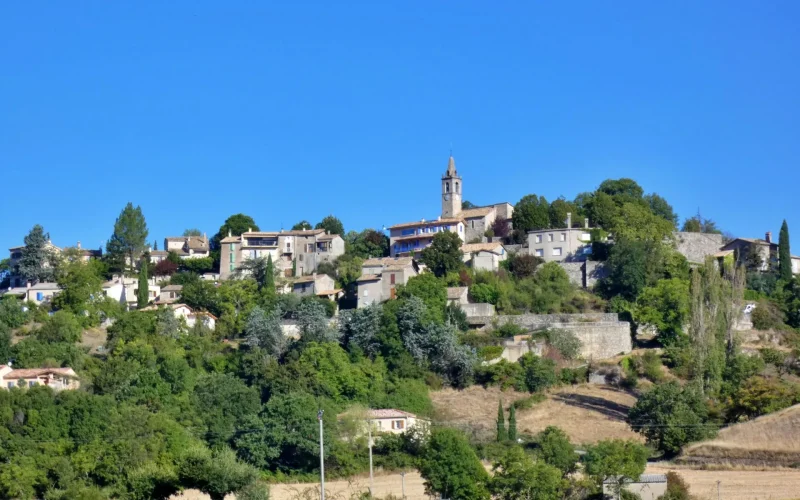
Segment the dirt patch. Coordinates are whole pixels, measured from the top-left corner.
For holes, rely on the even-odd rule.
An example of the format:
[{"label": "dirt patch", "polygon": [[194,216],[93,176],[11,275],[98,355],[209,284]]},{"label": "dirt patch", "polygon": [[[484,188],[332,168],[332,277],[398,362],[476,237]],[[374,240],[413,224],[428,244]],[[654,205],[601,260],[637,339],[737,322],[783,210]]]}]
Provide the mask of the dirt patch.
[{"label": "dirt patch", "polygon": [[789,467],[800,463],[800,404],[781,411],[760,417],[751,421],[733,425],[720,431],[715,439],[694,444],[686,448],[680,458],[679,462],[698,464],[722,464],[756,466],[782,466]]},{"label": "dirt patch", "polygon": [[674,471],[681,475],[688,484],[692,495],[701,500],[717,500],[717,481],[719,481],[719,498],[726,500],[784,500],[800,498],[800,471],[788,470],[757,471],[749,470],[697,470],[665,464],[655,464],[647,467],[647,473],[663,473]]},{"label": "dirt patch", "polygon": [[[637,398],[628,392],[607,387],[588,384],[563,388],[550,393],[545,401],[536,404],[531,408],[517,411],[518,433],[534,434],[551,425],[558,426],[568,434],[572,443],[587,444],[613,438],[642,440],[641,436],[633,431],[624,420]],[[510,390],[502,391],[497,388],[485,388],[474,386],[461,391],[450,389],[434,392],[431,396],[439,419],[447,423],[467,430],[479,438],[490,438],[494,435],[498,401],[502,400],[506,409],[516,400],[529,397],[529,394]]]},{"label": "dirt patch", "polygon": [[80,344],[81,346],[89,348],[90,355],[97,352],[97,347],[106,345],[107,339],[107,331],[103,328],[92,328],[83,332]]}]

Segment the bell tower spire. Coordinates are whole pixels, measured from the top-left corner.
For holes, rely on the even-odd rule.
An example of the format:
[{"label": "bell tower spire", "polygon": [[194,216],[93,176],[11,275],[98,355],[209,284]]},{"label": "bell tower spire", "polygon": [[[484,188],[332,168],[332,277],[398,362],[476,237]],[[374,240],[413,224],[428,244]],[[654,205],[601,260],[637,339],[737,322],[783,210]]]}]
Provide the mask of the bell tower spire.
[{"label": "bell tower spire", "polygon": [[444,218],[451,218],[456,216],[462,211],[462,179],[458,175],[452,154],[448,161],[448,165],[445,174],[442,178],[442,211],[441,216]]}]

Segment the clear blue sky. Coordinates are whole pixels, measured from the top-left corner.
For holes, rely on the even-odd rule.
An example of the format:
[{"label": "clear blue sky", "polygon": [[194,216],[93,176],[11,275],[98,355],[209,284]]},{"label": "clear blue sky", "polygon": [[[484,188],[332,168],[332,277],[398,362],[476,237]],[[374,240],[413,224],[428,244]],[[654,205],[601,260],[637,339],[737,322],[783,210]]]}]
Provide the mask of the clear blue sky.
[{"label": "clear blue sky", "polygon": [[230,213],[250,213],[265,231],[335,213],[350,230],[437,216],[440,207],[439,184],[451,146],[464,182],[465,198],[475,203],[513,202],[529,192],[555,198],[592,190],[605,178],[630,177],[668,199],[683,218],[699,210],[735,235],[761,237],[769,229],[776,236],[784,216],[793,231],[793,253],[800,254],[800,64],[800,2],[623,2],[269,2],[259,2],[11,2],[0,4],[0,249],[19,244],[32,225],[42,223],[56,244],[95,247],[110,236],[116,216],[128,200],[142,206],[153,239],[179,234],[189,226],[213,234]]}]

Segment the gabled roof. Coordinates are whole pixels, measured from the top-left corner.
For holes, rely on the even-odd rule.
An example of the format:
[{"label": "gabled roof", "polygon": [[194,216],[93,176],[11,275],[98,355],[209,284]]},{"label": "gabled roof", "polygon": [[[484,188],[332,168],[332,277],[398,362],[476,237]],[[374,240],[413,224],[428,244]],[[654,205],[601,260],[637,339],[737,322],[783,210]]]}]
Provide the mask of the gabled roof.
[{"label": "gabled roof", "polygon": [[369,274],[365,274],[361,276],[355,281],[359,282],[374,281],[376,281],[381,279],[381,275]]},{"label": "gabled roof", "polygon": [[499,253],[500,249],[503,249],[503,244],[499,242],[493,242],[491,243],[478,243],[468,244],[462,245],[461,249],[462,253],[468,253],[484,251],[488,251],[492,252]]},{"label": "gabled roof", "polygon": [[413,259],[410,257],[382,257],[380,258],[375,258],[367,259],[362,263],[362,267],[375,267],[379,266],[383,267],[394,266],[403,266],[401,267],[409,266],[413,264]]},{"label": "gabled roof", "polygon": [[390,226],[390,229],[400,229],[410,227],[422,227],[427,226],[448,225],[455,224],[463,222],[463,218],[459,217],[455,217],[453,218],[442,218],[430,220],[422,220],[414,222],[403,223]]},{"label": "gabled roof", "polygon": [[0,295],[25,296],[27,292],[28,288],[26,287],[13,287],[15,288],[10,288],[4,291],[0,292]]},{"label": "gabled roof", "polygon": [[341,238],[341,236],[337,234],[323,234],[325,235],[318,236],[317,239],[319,241],[328,241],[333,240],[337,238]]},{"label": "gabled roof", "polygon": [[[27,379],[49,374],[57,374],[63,376],[74,378],[77,378],[77,375],[73,369],[68,367],[62,368],[41,368],[19,369],[12,369],[12,371],[4,375],[4,378],[8,380],[15,379]],[[0,368],[8,366],[3,364]]]},{"label": "gabled roof", "polygon": [[326,277],[330,278],[327,274],[323,273],[320,274],[303,276],[298,278],[294,281],[294,284],[303,283],[315,282],[316,280],[321,279],[324,277]]},{"label": "gabled roof", "polygon": [[741,241],[746,242],[751,244],[764,245],[768,245],[777,247],[779,245],[774,242],[768,242],[762,239],[746,238],[736,238],[731,241],[722,248],[724,248],[728,246],[737,241]]},{"label": "gabled roof", "polygon": [[416,418],[416,415],[411,413],[395,409],[372,409],[367,412],[371,418],[404,418],[408,417],[412,418]]},{"label": "gabled roof", "polygon": [[466,219],[470,218],[483,217],[487,215],[493,211],[495,211],[495,207],[480,207],[476,208],[468,209],[460,211],[458,215]]},{"label": "gabled roof", "polygon": [[182,291],[183,285],[171,284],[161,288],[161,291]]}]

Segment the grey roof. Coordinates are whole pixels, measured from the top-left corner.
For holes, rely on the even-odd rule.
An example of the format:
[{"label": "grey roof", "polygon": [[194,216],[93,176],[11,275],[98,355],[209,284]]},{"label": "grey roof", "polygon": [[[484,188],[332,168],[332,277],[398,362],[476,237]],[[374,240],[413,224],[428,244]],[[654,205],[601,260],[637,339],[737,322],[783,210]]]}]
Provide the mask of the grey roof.
[{"label": "grey roof", "polygon": [[452,300],[459,299],[468,288],[466,287],[447,287],[447,299]]},{"label": "grey roof", "polygon": [[161,288],[161,291],[182,291],[183,285],[172,284]]},{"label": "grey roof", "polygon": [[49,282],[41,282],[43,283],[38,283],[30,288],[32,290],[56,290],[60,289],[59,285],[57,283]]}]

